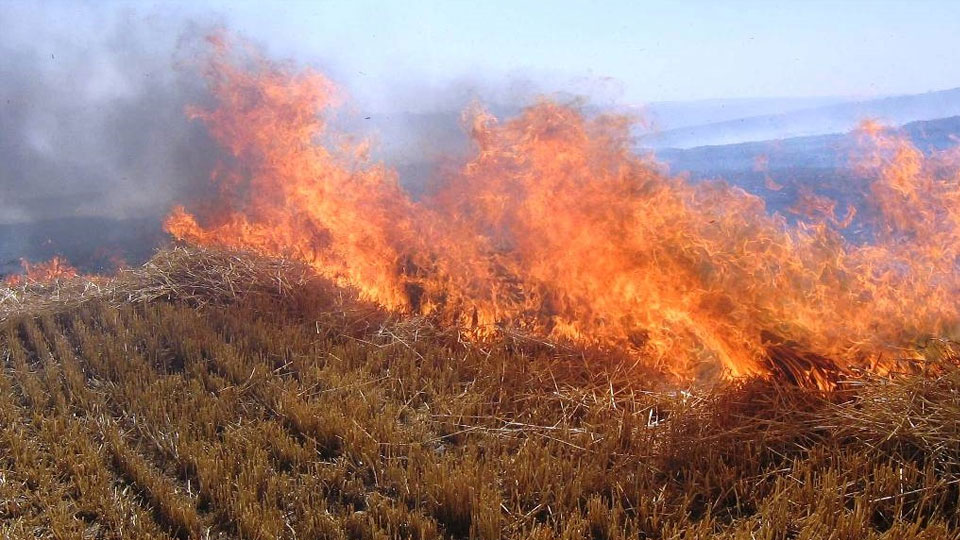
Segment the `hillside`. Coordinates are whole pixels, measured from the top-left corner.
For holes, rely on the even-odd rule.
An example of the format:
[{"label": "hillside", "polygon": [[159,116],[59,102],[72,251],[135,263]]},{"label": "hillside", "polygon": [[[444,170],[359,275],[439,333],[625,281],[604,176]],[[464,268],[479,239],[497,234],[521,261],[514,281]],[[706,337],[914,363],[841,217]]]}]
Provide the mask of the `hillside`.
[{"label": "hillside", "polygon": [[733,144],[748,141],[757,141],[844,132],[854,129],[863,119],[873,119],[889,125],[897,125],[911,122],[948,117],[960,114],[960,88],[939,91],[867,100],[843,102],[773,114],[763,114],[698,125],[692,125],[645,134],[641,139],[642,146],[654,148],[687,148],[699,146]]},{"label": "hillside", "polygon": [[294,265],[240,255],[179,249],[158,254],[147,266],[95,284],[64,282],[5,290],[0,298],[0,350],[5,361],[0,383],[0,534],[5,538],[821,538],[960,538],[960,372],[948,370],[924,377],[860,378],[826,394],[768,381],[748,380],[680,390],[629,358],[510,334],[478,343],[423,319],[398,318],[365,304]]},{"label": "hillside", "polygon": [[738,98],[651,102],[643,107],[644,119],[654,127],[665,131],[713,124],[757,116],[770,116],[792,112],[829,106],[854,101],[852,98],[836,97],[813,97],[783,98],[769,97],[767,98]]}]

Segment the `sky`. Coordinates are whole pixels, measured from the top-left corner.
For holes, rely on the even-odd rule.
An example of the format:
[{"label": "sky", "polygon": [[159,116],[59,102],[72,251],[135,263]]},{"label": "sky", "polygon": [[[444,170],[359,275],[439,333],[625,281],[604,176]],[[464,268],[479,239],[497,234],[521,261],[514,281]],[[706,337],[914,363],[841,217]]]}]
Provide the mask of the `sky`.
[{"label": "sky", "polygon": [[960,1],[728,1],[647,2],[639,1],[579,2],[575,1],[399,2],[247,2],[218,0],[190,10],[218,13],[230,26],[265,43],[282,55],[312,57],[327,64],[361,95],[383,92],[383,87],[412,80],[437,85],[473,77],[532,80],[575,92],[583,88],[631,103],[721,98],[836,96],[868,97],[930,91],[960,86],[960,64],[954,56],[960,41]]},{"label": "sky", "polygon": [[[497,88],[534,87],[546,92],[563,91],[632,106],[653,102],[732,98],[836,96],[862,98],[924,92],[960,86],[960,64],[953,56],[960,42],[960,1],[815,1],[537,1],[274,1],[219,0],[35,2],[0,0],[0,6],[13,15],[0,20],[6,26],[16,25],[17,12],[41,12],[40,23],[46,30],[60,28],[67,34],[87,24],[93,32],[98,22],[121,12],[173,28],[171,21],[217,22],[258,42],[274,55],[317,65],[364,104],[387,109],[412,95],[424,101],[447,94],[452,86],[495,82]],[[33,34],[37,22],[2,30]]]}]

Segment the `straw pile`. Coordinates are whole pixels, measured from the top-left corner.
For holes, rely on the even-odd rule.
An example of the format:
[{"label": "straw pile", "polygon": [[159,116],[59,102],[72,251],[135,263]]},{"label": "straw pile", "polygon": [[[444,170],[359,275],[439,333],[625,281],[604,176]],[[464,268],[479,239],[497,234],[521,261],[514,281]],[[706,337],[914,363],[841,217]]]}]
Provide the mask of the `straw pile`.
[{"label": "straw pile", "polygon": [[199,306],[231,302],[248,295],[270,295],[282,297],[316,279],[306,267],[288,260],[268,258],[251,254],[196,247],[178,244],[160,251],[141,267],[120,270],[114,277],[82,276],[39,283],[26,282],[14,285],[0,285],[0,321],[24,314],[40,314],[79,306],[91,301],[100,301],[115,305],[134,302],[147,302],[160,299],[183,301]]}]

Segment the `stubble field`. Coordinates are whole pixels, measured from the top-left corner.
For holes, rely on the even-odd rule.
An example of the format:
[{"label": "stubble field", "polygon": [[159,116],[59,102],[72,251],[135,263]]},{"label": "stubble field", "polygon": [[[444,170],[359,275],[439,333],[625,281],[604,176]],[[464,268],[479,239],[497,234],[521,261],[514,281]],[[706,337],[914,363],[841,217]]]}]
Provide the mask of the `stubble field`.
[{"label": "stubble field", "polygon": [[[787,539],[960,538],[960,372],[945,368],[932,375],[887,379],[868,375],[827,394],[758,379],[679,390],[625,357],[514,336],[479,343],[419,319],[400,319],[351,299],[333,286],[309,280],[291,288],[270,286],[207,298],[202,287],[174,281],[163,275],[167,294],[116,302],[117,295],[41,304],[43,309],[6,311],[0,329],[0,537],[9,538],[673,538]],[[62,292],[48,288],[39,293],[51,298]]]}]

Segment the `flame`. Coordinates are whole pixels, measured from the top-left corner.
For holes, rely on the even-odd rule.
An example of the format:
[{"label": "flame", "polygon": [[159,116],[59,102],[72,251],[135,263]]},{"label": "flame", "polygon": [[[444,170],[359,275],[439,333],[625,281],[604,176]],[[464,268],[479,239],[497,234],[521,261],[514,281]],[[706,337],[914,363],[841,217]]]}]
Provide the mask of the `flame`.
[{"label": "flame", "polygon": [[78,270],[71,265],[63,257],[55,256],[47,262],[32,263],[25,259],[20,259],[20,263],[23,270],[23,274],[15,274],[7,276],[4,280],[4,285],[11,287],[29,283],[51,283],[59,280],[72,278],[78,276]]},{"label": "flame", "polygon": [[[191,111],[230,155],[212,177],[219,190],[214,200],[174,209],[164,227],[177,238],[198,244],[226,246],[303,260],[320,273],[397,312],[427,315],[464,327],[480,338],[508,327],[594,345],[628,350],[668,372],[687,377],[706,365],[720,365],[729,376],[770,375],[772,356],[813,366],[822,360],[841,370],[863,367],[882,371],[915,358],[915,343],[929,336],[950,336],[956,332],[960,219],[959,165],[954,153],[925,156],[907,141],[872,124],[861,129],[867,150],[860,170],[870,207],[859,215],[853,207],[837,218],[835,201],[806,191],[792,210],[801,216],[795,226],[782,215],[767,212],[763,199],[721,182],[694,183],[670,175],[650,157],[636,154],[630,147],[630,119],[618,116],[585,117],[577,109],[545,100],[504,121],[475,106],[463,115],[475,151],[456,171],[440,176],[437,188],[415,201],[399,186],[396,173],[368,158],[367,146],[329,131],[322,115],[339,100],[336,87],[319,73],[267,61],[249,48],[237,53],[220,38],[206,70],[216,106]],[[869,243],[852,243],[841,232],[856,218],[877,231]]]}]

